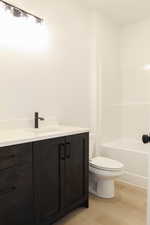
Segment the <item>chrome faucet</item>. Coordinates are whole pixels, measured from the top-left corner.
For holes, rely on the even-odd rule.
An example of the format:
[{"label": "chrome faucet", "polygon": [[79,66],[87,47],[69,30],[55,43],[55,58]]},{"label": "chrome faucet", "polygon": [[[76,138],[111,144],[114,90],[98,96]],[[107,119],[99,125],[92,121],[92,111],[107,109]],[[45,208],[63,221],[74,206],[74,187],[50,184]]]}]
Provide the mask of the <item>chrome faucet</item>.
[{"label": "chrome faucet", "polygon": [[39,117],[39,113],[37,112],[35,112],[34,118],[35,124],[35,128],[39,128],[39,120],[43,121],[46,120],[42,117]]}]

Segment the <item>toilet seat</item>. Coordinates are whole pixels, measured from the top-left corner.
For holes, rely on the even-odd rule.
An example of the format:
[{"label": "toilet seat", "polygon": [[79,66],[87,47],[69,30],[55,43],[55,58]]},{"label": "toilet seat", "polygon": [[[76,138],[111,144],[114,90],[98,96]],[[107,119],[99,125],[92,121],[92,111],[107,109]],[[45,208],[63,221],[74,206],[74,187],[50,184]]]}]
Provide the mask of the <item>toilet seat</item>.
[{"label": "toilet seat", "polygon": [[124,166],[121,162],[118,162],[118,161],[103,157],[96,157],[92,159],[91,158],[90,163],[89,161],[91,167],[95,167],[94,168],[103,170],[108,171],[115,171],[122,170]]}]

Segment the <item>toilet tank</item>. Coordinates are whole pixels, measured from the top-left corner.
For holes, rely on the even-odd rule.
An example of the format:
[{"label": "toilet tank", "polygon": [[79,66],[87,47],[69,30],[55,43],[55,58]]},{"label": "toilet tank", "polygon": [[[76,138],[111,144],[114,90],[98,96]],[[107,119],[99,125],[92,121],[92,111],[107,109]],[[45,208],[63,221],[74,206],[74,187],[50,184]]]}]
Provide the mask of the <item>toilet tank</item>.
[{"label": "toilet tank", "polygon": [[89,138],[89,159],[92,159],[94,157],[95,151],[95,138],[96,140],[95,136],[97,136],[93,133],[90,133]]}]

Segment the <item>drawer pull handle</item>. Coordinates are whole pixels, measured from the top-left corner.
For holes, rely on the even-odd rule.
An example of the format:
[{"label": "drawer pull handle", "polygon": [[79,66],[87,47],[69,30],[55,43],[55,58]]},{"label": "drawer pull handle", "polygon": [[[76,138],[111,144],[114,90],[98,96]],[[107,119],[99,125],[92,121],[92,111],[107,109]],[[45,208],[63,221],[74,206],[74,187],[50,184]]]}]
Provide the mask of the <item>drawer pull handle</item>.
[{"label": "drawer pull handle", "polygon": [[0,190],[0,195],[3,195],[11,192],[15,190],[16,190],[16,186],[11,186],[13,187],[5,188],[4,190]]},{"label": "drawer pull handle", "polygon": [[72,143],[68,142],[66,144],[66,158],[68,158],[68,160],[71,156],[71,144]]},{"label": "drawer pull handle", "polygon": [[59,147],[59,155],[61,160],[65,160],[65,144],[60,144]]},{"label": "drawer pull handle", "polygon": [[14,186],[11,187],[12,190],[16,190],[16,187]]}]

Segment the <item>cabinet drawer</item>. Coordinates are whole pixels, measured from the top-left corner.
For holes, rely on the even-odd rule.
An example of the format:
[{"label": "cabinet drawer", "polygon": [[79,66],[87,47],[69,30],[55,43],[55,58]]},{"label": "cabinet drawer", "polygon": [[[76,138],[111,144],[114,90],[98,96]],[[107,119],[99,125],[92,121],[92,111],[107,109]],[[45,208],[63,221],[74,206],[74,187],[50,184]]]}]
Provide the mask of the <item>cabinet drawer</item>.
[{"label": "cabinet drawer", "polygon": [[24,144],[11,146],[5,147],[0,148],[0,170],[6,169],[11,167],[18,166],[31,165],[32,163],[32,145],[31,143],[29,144]]},{"label": "cabinet drawer", "polygon": [[15,166],[16,162],[16,152],[14,148],[12,147],[2,147],[4,148],[0,148],[0,170]]},{"label": "cabinet drawer", "polygon": [[0,196],[8,193],[11,192],[16,189],[16,185],[15,187],[16,181],[16,168],[14,167],[15,168],[11,168],[3,170],[0,171]]}]

